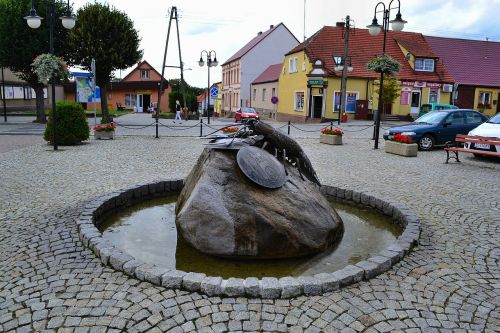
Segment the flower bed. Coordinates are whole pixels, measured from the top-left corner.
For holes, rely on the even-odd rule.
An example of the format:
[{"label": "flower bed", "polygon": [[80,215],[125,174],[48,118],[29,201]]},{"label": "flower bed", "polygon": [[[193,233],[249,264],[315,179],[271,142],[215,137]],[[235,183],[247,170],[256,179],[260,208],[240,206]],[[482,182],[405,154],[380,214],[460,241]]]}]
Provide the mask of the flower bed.
[{"label": "flower bed", "polygon": [[320,142],[323,143],[334,145],[342,145],[342,137],[344,133],[342,130],[338,129],[331,129],[325,128],[321,130],[320,138]]},{"label": "flower bed", "polygon": [[98,140],[103,139],[114,139],[114,135],[116,126],[114,123],[107,123],[103,124],[97,125],[94,128],[94,138]]},{"label": "flower bed", "polygon": [[413,140],[409,137],[398,133],[393,136],[387,141],[385,143],[385,152],[408,157],[413,157],[417,156],[418,149],[418,145],[412,141]]},{"label": "flower bed", "polygon": [[224,134],[228,134],[237,132],[239,129],[239,127],[224,127],[226,128],[222,128],[221,130]]}]

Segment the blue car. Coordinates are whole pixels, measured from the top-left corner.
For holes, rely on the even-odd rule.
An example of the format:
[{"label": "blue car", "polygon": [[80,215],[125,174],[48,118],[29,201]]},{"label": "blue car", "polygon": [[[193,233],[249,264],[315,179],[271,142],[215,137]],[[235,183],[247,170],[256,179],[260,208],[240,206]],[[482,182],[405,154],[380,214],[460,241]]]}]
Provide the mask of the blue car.
[{"label": "blue car", "polygon": [[468,109],[449,109],[447,110],[438,110],[430,112],[420,117],[410,124],[391,128],[384,133],[383,138],[387,140],[397,133],[410,137],[413,141],[417,143],[420,150],[430,150],[439,145],[443,145],[449,141],[454,141],[456,134],[465,134],[489,119],[486,116],[476,111]]}]

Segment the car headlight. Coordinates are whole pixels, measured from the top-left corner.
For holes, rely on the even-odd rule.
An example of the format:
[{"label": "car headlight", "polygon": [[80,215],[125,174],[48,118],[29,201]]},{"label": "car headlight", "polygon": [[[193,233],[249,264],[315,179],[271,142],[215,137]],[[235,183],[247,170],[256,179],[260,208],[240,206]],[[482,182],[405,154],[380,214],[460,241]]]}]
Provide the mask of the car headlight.
[{"label": "car headlight", "polygon": [[409,136],[413,136],[417,134],[414,132],[409,131],[407,132],[402,132],[401,135]]},{"label": "car headlight", "polygon": [[386,130],[384,133],[384,135],[389,135],[390,134],[389,130]]}]

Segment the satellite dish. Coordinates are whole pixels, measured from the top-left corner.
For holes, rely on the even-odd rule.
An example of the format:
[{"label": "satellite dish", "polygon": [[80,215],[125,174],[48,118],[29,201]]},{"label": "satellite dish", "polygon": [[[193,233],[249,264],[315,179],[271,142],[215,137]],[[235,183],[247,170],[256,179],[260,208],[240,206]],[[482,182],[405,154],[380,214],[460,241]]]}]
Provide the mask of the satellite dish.
[{"label": "satellite dish", "polygon": [[411,54],[409,53],[407,53],[405,57],[405,58],[408,62],[411,58]]}]

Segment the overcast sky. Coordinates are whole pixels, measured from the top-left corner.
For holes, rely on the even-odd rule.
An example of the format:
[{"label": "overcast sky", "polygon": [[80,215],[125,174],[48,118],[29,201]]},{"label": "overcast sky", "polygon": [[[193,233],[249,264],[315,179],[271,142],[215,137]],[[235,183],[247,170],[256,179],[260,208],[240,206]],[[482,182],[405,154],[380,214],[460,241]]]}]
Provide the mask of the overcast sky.
[{"label": "overcast sky", "polygon": [[[182,56],[185,67],[185,80],[192,86],[207,87],[207,67],[199,67],[198,62],[202,50],[215,50],[220,65],[224,62],[255,36],[258,32],[268,30],[270,25],[284,23],[301,43],[305,36],[309,37],[325,25],[332,25],[349,15],[357,28],[364,28],[371,23],[378,0],[227,0],[205,1],[188,0],[176,1],[142,0],[97,0],[97,2],[107,3],[126,13],[132,19],[141,38],[141,47],[144,51],[144,58],[160,72],[162,64],[169,19],[169,7],[176,6],[180,15],[179,24]],[[408,23],[405,27],[405,31],[412,31],[437,36],[500,41],[500,21],[498,17],[500,10],[500,0],[435,0],[431,1],[413,0],[401,0],[401,15]],[[167,61],[167,65],[179,65],[175,24],[171,30]],[[211,69],[211,84],[221,80],[221,65]],[[168,69],[165,75],[167,79],[180,78],[179,70]],[[80,8],[91,0],[72,0],[76,9]],[[304,30],[304,2],[305,4],[305,33]],[[391,12],[392,20],[397,12]],[[122,71],[122,77],[129,71]],[[383,18],[378,14],[379,23]],[[393,8],[398,2],[393,1]]]}]

